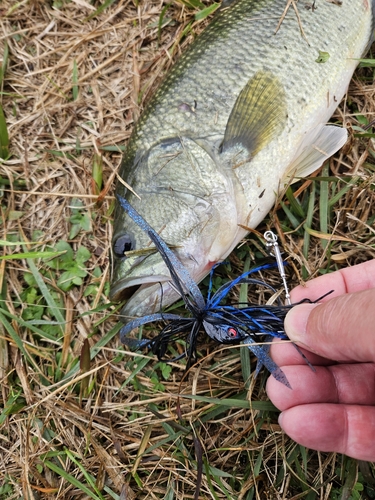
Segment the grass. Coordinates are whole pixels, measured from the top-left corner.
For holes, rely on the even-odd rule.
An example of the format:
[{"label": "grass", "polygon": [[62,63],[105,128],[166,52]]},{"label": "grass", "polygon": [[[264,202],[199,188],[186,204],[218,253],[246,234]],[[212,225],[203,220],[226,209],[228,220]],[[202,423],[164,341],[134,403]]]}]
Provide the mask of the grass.
[{"label": "grass", "polygon": [[[52,3],[3,0],[0,6],[1,27],[0,38],[0,205],[1,209],[0,308],[0,499],[195,499],[315,499],[374,498],[373,466],[340,456],[307,450],[285,437],[277,423],[278,412],[267,399],[265,389],[266,373],[253,380],[255,364],[247,349],[216,346],[204,340],[200,347],[200,359],[184,379],[184,361],[165,366],[148,354],[128,352],[119,342],[118,305],[108,302],[109,254],[115,173],[138,113],[182,50],[205,25],[207,16],[217,8],[217,3],[183,2],[169,4],[107,1],[100,4],[59,0]],[[288,280],[291,284],[375,257],[374,212],[375,138],[370,125],[373,117],[373,58],[363,59],[348,95],[334,119],[351,124],[351,146],[334,158],[317,175],[290,188],[260,229],[277,228],[288,260]],[[265,258],[264,247],[253,233],[218,271],[215,287]],[[244,285],[237,293],[263,302],[269,297]],[[280,285],[278,275],[271,270],[264,277],[278,289]]]}]

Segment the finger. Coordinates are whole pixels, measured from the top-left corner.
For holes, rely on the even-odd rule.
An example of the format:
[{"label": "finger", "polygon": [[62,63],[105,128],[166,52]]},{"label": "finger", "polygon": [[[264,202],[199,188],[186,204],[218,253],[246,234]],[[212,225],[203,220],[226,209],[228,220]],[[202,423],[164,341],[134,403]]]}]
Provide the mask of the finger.
[{"label": "finger", "polygon": [[293,390],[279,384],[272,376],[267,380],[267,394],[275,406],[283,411],[295,406],[317,403],[328,403],[358,405],[375,405],[375,365],[371,363],[362,364],[351,364],[335,365],[326,367],[318,366],[315,373],[307,366],[284,366],[283,370]]},{"label": "finger", "polygon": [[[307,366],[306,362],[296,348],[295,344],[291,342],[287,342],[274,339],[271,347],[270,354],[274,362],[281,367],[289,365],[300,365]],[[313,366],[320,365],[331,365],[335,363],[335,361],[324,358],[300,347],[301,351],[308,360]]]},{"label": "finger", "polygon": [[308,404],[288,409],[279,416],[279,423],[283,430],[294,440],[300,444],[309,448],[325,452],[338,452],[360,460],[371,461],[375,460],[375,440],[373,439],[375,431],[375,408],[367,406],[357,406],[330,404]]},{"label": "finger", "polygon": [[322,304],[304,304],[293,307],[288,313],[285,320],[285,331],[290,339],[305,348],[325,358],[340,361],[375,362],[375,337],[374,333],[375,317],[375,288],[359,292],[342,295]]},{"label": "finger", "polygon": [[355,266],[342,269],[333,273],[330,273],[307,282],[305,286],[299,286],[292,290],[291,295],[292,302],[297,302],[306,298],[313,300],[317,300],[321,296],[333,289],[333,293],[324,298],[323,302],[327,301],[336,296],[347,293],[351,293],[372,288],[375,288],[375,259]]}]

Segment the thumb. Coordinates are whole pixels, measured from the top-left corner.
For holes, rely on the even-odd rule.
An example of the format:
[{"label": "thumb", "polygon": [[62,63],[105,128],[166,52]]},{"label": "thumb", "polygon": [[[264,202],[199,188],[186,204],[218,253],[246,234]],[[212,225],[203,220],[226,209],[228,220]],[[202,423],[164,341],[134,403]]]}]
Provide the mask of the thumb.
[{"label": "thumb", "polygon": [[293,341],[309,350],[329,359],[341,361],[375,362],[375,288],[354,293],[341,295],[321,304],[305,304],[297,305],[288,312],[285,321],[285,330],[289,338]]}]

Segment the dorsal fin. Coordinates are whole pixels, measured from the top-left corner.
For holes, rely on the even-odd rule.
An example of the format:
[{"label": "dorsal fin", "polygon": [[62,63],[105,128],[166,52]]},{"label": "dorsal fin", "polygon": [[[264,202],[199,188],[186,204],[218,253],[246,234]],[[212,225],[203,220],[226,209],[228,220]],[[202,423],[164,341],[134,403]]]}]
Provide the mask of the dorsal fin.
[{"label": "dorsal fin", "polygon": [[287,112],[285,94],[282,86],[277,77],[270,73],[262,70],[257,72],[249,81],[240,93],[230,114],[226,128],[222,147],[222,151],[226,151],[233,146],[238,144],[244,146],[249,153],[249,157],[253,157],[281,132],[285,124],[287,116]]}]

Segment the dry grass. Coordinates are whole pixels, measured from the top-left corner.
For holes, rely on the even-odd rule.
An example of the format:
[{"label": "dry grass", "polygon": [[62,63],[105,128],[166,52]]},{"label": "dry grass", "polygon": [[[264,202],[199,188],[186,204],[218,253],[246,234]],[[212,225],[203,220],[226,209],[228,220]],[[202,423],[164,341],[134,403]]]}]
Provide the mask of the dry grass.
[{"label": "dry grass", "polygon": [[[82,0],[46,2],[42,0],[4,1],[0,4],[0,58],[10,49],[0,96],[10,138],[10,158],[0,162],[3,255],[25,252],[41,252],[29,257],[1,261],[0,405],[0,499],[110,499],[194,499],[203,455],[203,473],[200,499],[249,499],[336,498],[349,475],[355,476],[357,463],[332,454],[321,454],[303,449],[282,434],[277,424],[277,415],[264,394],[264,376],[255,382],[248,379],[250,372],[248,354],[239,350],[202,345],[202,359],[183,382],[183,364],[174,363],[171,375],[150,357],[126,352],[118,342],[116,311],[107,300],[114,183],[122,152],[140,110],[182,49],[207,22],[194,22],[194,10],[177,3],[168,7],[158,41],[158,24],[164,3],[151,0],[140,4],[119,0],[91,18],[98,6]],[[271,215],[272,224],[284,229],[284,246],[294,262],[294,280],[375,257],[374,204],[374,137],[355,137],[346,151],[330,163],[332,174],[346,174],[338,181],[324,178],[304,186],[300,199],[303,213],[298,216],[292,205]],[[371,70],[359,70],[346,102],[341,105],[337,117],[352,127],[374,119],[374,92]],[[62,262],[41,258],[63,241],[68,241],[75,253],[82,246],[88,251],[83,282],[61,289]],[[232,270],[240,272],[247,255],[262,256],[256,236],[232,257]],[[362,482],[370,481],[370,473],[362,466]],[[339,192],[335,204],[328,210],[328,201]],[[310,216],[311,222],[304,230],[302,225]],[[321,233],[330,234],[327,245]],[[187,37],[182,33],[193,22]],[[7,247],[3,241],[17,243]],[[321,194],[313,199],[314,189]]]}]

